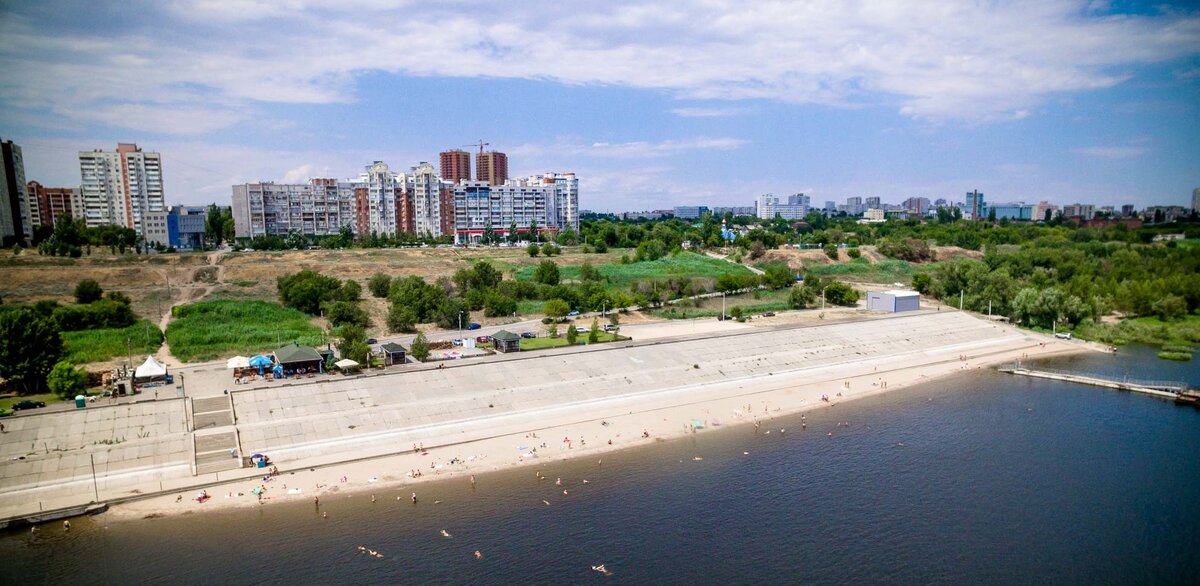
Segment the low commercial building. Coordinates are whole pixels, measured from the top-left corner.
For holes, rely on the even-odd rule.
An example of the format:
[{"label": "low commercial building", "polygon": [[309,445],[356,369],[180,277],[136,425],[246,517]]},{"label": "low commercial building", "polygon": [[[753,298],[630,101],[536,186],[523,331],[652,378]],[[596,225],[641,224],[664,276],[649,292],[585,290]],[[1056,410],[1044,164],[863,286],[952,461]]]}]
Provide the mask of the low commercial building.
[{"label": "low commercial building", "polygon": [[276,365],[282,366],[285,373],[301,372],[311,373],[323,372],[324,359],[321,353],[310,347],[293,344],[275,350],[273,354]]},{"label": "low commercial building", "polygon": [[406,349],[400,344],[388,342],[381,345],[380,350],[383,355],[385,364],[387,366],[406,363]]},{"label": "low commercial building", "polygon": [[897,290],[889,290],[876,292],[867,292],[867,309],[892,313],[907,311],[915,311],[920,309],[919,293],[915,291]]},{"label": "low commercial building", "polygon": [[519,351],[520,341],[521,339],[519,335],[505,330],[502,330],[492,335],[495,350],[499,352],[515,352]]}]

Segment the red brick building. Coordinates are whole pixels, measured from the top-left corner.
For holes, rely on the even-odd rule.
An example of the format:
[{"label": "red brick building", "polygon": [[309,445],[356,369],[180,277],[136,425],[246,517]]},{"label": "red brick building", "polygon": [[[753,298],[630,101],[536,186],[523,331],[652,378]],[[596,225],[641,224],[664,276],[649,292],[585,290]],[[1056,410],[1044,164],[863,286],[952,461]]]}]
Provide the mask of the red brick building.
[{"label": "red brick building", "polygon": [[459,149],[448,151],[440,152],[440,175],[442,179],[457,183],[463,180],[467,180],[471,179],[470,159],[470,153]]}]

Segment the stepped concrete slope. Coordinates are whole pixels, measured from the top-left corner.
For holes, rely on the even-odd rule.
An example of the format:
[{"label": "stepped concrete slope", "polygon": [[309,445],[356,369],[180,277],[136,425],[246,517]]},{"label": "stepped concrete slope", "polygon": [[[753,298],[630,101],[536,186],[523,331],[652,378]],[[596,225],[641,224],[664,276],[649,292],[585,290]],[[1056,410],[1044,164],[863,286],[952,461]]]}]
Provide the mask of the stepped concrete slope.
[{"label": "stepped concrete slope", "polygon": [[154,492],[175,491],[251,476],[257,471],[240,468],[241,457],[261,451],[281,467],[318,465],[408,451],[414,443],[432,447],[752,393],[765,387],[829,381],[832,395],[843,376],[954,361],[960,354],[983,355],[1038,343],[1026,333],[956,312],[921,312],[913,314],[805,327],[745,329],[726,334],[610,344],[559,351],[499,356],[442,369],[428,368],[390,374],[241,391],[210,399],[176,399],[16,418],[6,422],[10,431],[0,438],[0,519],[97,501],[116,501]]}]

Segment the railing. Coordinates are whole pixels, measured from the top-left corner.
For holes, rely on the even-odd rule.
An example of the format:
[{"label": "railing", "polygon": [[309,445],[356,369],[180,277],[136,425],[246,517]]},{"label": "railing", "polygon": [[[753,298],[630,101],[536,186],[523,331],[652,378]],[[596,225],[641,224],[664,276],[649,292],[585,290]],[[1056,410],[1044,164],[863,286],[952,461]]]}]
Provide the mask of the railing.
[{"label": "railing", "polygon": [[1190,387],[1186,382],[1177,380],[1140,379],[1125,376],[1118,376],[1084,373],[1045,368],[1031,368],[1023,365],[1019,362],[1015,362],[1012,366],[1008,367],[1009,370],[1019,370],[1065,376],[1087,378],[1148,388],[1168,390],[1178,393],[1186,390]]}]

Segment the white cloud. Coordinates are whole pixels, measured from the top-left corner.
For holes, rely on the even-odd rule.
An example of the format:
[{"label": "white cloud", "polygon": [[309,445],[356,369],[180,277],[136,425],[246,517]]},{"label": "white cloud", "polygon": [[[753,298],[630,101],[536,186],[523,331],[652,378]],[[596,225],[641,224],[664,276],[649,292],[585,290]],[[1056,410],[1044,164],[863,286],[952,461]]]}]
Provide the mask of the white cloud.
[{"label": "white cloud", "polygon": [[[135,28],[82,36],[15,16],[0,23],[0,106],[46,110],[85,121],[99,117],[116,127],[177,133],[201,133],[252,118],[259,103],[330,103],[354,101],[356,78],[374,72],[404,75],[544,79],[570,84],[602,84],[666,90],[681,98],[734,100],[752,98],[846,106],[869,104],[895,105],[901,114],[919,119],[979,121],[1021,119],[1048,96],[1113,86],[1128,78],[1135,66],[1200,54],[1200,14],[1177,10],[1155,15],[1111,15],[1102,3],[1067,0],[905,2],[900,0],[741,3],[733,0],[698,0],[659,4],[601,3],[569,1],[465,5],[358,0],[330,5],[299,0],[240,2],[208,0],[152,7]],[[726,115],[722,108],[680,107],[674,112],[680,116]],[[186,123],[175,123],[162,112],[183,111]],[[146,116],[128,115],[130,103],[145,109]],[[93,17],[82,8],[77,19]]]},{"label": "white cloud", "polygon": [[1094,157],[1113,159],[1121,159],[1138,157],[1149,151],[1146,147],[1134,146],[1093,146],[1073,149],[1073,153]]},{"label": "white cloud", "polygon": [[736,116],[747,112],[747,108],[733,107],[679,107],[671,110],[672,113],[681,117],[725,117]]},{"label": "white cloud", "polygon": [[282,181],[284,183],[303,183],[308,179],[314,177],[313,169],[313,165],[305,163],[305,164],[287,171],[283,176]]}]

